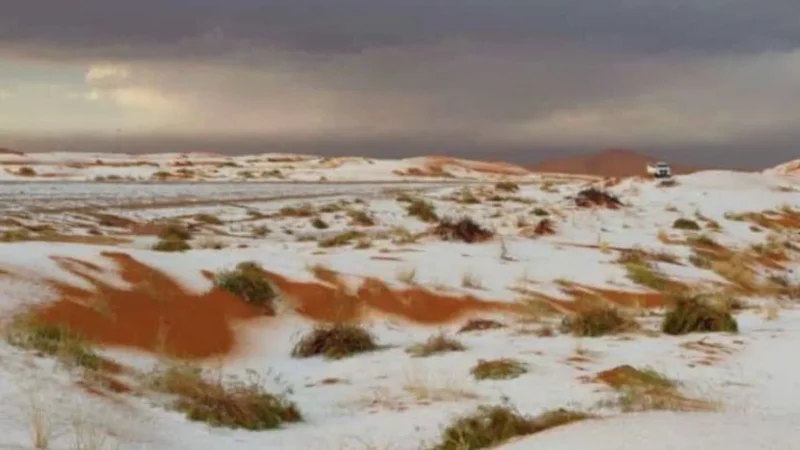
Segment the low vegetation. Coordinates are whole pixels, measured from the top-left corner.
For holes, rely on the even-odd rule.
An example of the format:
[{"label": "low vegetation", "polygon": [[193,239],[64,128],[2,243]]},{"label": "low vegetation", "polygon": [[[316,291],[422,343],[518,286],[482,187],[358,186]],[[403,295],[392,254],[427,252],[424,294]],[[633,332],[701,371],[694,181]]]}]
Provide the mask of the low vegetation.
[{"label": "low vegetation", "polygon": [[466,346],[459,341],[443,333],[439,333],[428,338],[425,342],[411,346],[406,350],[410,355],[416,357],[425,357],[437,354],[460,351],[466,350]]},{"label": "low vegetation", "polygon": [[288,206],[284,207],[279,210],[279,214],[284,217],[296,217],[300,218],[305,217],[311,217],[315,215],[316,211],[313,205],[308,203],[295,206]]},{"label": "low vegetation", "polygon": [[221,377],[213,378],[206,377],[198,367],[181,365],[157,369],[150,377],[150,385],[154,390],[176,397],[172,405],[175,409],[184,413],[189,420],[203,422],[216,427],[241,428],[249,430],[265,430],[279,428],[283,423],[300,422],[303,418],[296,405],[280,395],[275,395],[266,391],[261,380],[253,375],[247,380],[233,379],[224,384]]},{"label": "low vegetation", "polygon": [[170,223],[167,223],[161,226],[158,231],[157,237],[162,240],[167,241],[185,241],[192,238],[192,233],[185,225],[177,222]]},{"label": "low vegetation", "polygon": [[505,328],[506,325],[497,321],[489,319],[470,319],[460,328],[458,332],[460,333],[476,331]]},{"label": "low vegetation", "polygon": [[377,350],[379,347],[374,337],[369,331],[358,325],[337,323],[329,325],[318,325],[305,335],[301,337],[292,350],[292,356],[298,358],[305,358],[317,356],[322,356],[332,359],[338,359],[361,353]]},{"label": "low vegetation", "polygon": [[194,217],[196,221],[207,224],[212,225],[222,225],[223,221],[219,217],[209,214],[199,214]]},{"label": "low vegetation", "polygon": [[528,372],[527,366],[524,362],[509,358],[504,358],[500,359],[486,360],[481,359],[470,371],[476,380],[503,380],[516,378]]},{"label": "low vegetation", "polygon": [[519,192],[520,188],[518,184],[508,181],[503,181],[495,184],[495,189],[499,191],[509,192],[512,193]]},{"label": "low vegetation", "polygon": [[664,291],[669,290],[672,284],[668,277],[657,269],[648,261],[641,261],[637,262],[629,262],[624,265],[629,279],[635,283],[658,291]]},{"label": "low vegetation", "polygon": [[363,210],[350,209],[347,213],[351,220],[351,225],[356,226],[370,227],[376,224],[375,220],[370,214]]},{"label": "low vegetation", "polygon": [[408,215],[415,217],[424,222],[432,223],[438,221],[439,217],[432,203],[429,202],[422,199],[414,199],[409,202],[406,208]]},{"label": "low vegetation", "polygon": [[181,252],[186,251],[191,249],[190,244],[186,240],[178,239],[160,239],[157,243],[153,245],[152,250],[156,251],[169,252]]},{"label": "low vegetation", "polygon": [[663,332],[670,335],[679,335],[691,333],[724,332],[738,333],[738,323],[729,310],[713,305],[708,298],[701,296],[684,296],[676,299],[675,305],[665,316],[661,327]]},{"label": "low vegetation", "polygon": [[583,208],[598,207],[604,207],[610,209],[617,209],[624,206],[618,197],[596,188],[589,188],[581,191],[576,195],[575,200],[576,205]]},{"label": "low vegetation", "polygon": [[439,223],[432,232],[443,241],[459,241],[469,243],[473,243],[482,242],[490,239],[494,236],[493,232],[484,228],[479,225],[472,219],[468,217],[465,217],[456,221],[451,219],[445,219],[439,222]]},{"label": "low vegetation", "polygon": [[674,220],[672,227],[676,229],[688,230],[695,231],[699,231],[701,228],[699,224],[695,221],[690,219],[681,218]]},{"label": "low vegetation", "polygon": [[628,332],[639,328],[638,323],[632,319],[625,316],[616,309],[608,307],[596,307],[572,314],[565,317],[562,321],[560,329],[561,333],[569,333],[579,337],[596,337],[613,334]]},{"label": "low vegetation", "polygon": [[356,241],[363,239],[366,235],[360,231],[354,230],[349,230],[327,238],[323,239],[318,242],[318,246],[324,248],[337,247],[349,245]]},{"label": "low vegetation", "polygon": [[262,267],[257,263],[249,261],[245,261],[238,264],[234,270],[221,271],[215,275],[214,282],[216,286],[233,294],[241,298],[246,302],[253,305],[266,308],[272,313],[272,302],[277,298],[277,293],[273,285],[267,277]]},{"label": "low vegetation", "polygon": [[638,369],[628,365],[623,365],[597,374],[596,380],[606,384],[614,390],[617,395],[613,400],[601,402],[602,406],[618,408],[623,412],[638,412],[658,410],[677,411],[705,411],[714,409],[714,405],[710,402],[687,397],[681,393],[677,382],[650,368]]},{"label": "low vegetation", "polygon": [[319,217],[315,217],[310,222],[312,226],[316,229],[325,229],[329,228],[329,224],[321,218]]},{"label": "low vegetation", "polygon": [[443,431],[441,442],[429,449],[432,450],[475,450],[493,448],[514,438],[533,434],[578,421],[592,418],[591,414],[563,409],[552,410],[535,417],[526,416],[506,405],[496,406],[481,406],[475,411],[458,418]]},{"label": "low vegetation", "polygon": [[81,335],[62,325],[47,324],[30,317],[23,317],[15,320],[7,332],[6,338],[8,343],[14,346],[38,352],[42,354],[54,357],[69,366],[75,366],[92,370],[96,370],[100,368],[102,360],[88,345]]}]

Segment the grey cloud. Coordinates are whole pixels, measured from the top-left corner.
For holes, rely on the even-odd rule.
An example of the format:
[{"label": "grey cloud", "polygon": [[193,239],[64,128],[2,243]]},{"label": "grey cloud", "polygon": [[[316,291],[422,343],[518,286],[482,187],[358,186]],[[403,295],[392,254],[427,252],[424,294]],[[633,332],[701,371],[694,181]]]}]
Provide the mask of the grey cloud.
[{"label": "grey cloud", "polygon": [[371,48],[437,44],[450,39],[463,39],[488,43],[517,43],[543,40],[572,42],[601,47],[646,51],[693,50],[700,51],[755,51],[792,48],[800,44],[800,5],[794,0],[543,0],[536,1],[498,0],[257,0],[176,0],[168,2],[145,0],[130,2],[99,0],[4,0],[0,17],[0,44],[10,46],[51,45],[65,49],[92,51],[104,47],[131,54],[164,51],[171,47],[205,56],[214,53],[215,45],[192,46],[185,43],[218,32],[231,44],[216,43],[216,52],[226,53],[236,46],[248,45],[320,53],[356,52]]}]

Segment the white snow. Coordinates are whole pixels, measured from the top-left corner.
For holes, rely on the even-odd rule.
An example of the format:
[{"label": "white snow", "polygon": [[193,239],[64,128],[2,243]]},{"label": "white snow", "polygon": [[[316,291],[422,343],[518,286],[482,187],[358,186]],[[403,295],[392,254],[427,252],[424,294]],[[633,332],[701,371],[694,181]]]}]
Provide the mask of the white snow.
[{"label": "white snow", "polygon": [[[757,297],[746,300],[753,304],[780,303],[780,314],[769,321],[756,309],[737,314],[741,333],[671,337],[655,334],[580,339],[558,333],[552,337],[540,337],[531,331],[544,324],[558,327],[557,319],[538,324],[501,316],[508,328],[457,335],[468,350],[414,359],[404,349],[438,331],[455,332],[463,322],[428,327],[391,319],[372,318],[366,323],[386,349],[336,361],[291,358],[290,351],[298,335],[314,324],[289,312],[241,325],[239,333],[247,345],[230,360],[206,362],[228,374],[260,373],[272,391],[288,390],[306,420],[263,433],[215,428],[188,420],[145,397],[124,395],[119,403],[92,396],[74,385],[76,374],[47,360],[0,343],[0,442],[7,448],[31,449],[31,410],[41,411],[51,424],[53,450],[73,449],[76,416],[96,435],[113,436],[121,449],[169,450],[179,448],[413,450],[430,447],[452,419],[482,405],[508,401],[526,415],[563,407],[593,410],[603,418],[561,427],[502,445],[503,450],[556,449],[740,450],[794,448],[800,437],[800,371],[794,357],[800,334],[800,311],[796,302]],[[257,261],[269,270],[302,282],[314,280],[308,267],[320,263],[357,281],[374,276],[397,288],[405,285],[398,273],[415,270],[414,282],[427,287],[499,301],[519,301],[515,285],[567,299],[557,286],[565,280],[617,290],[647,291],[629,281],[615,251],[590,246],[636,248],[671,252],[686,265],[657,264],[669,276],[693,283],[725,282],[718,274],[688,264],[689,247],[665,244],[656,238],[660,230],[682,239],[688,232],[671,229],[674,219],[704,216],[719,222],[723,230],[711,233],[716,241],[740,249],[765,240],[767,233],[751,231],[747,223],[726,219],[726,213],[800,206],[795,193],[774,187],[800,183],[788,177],[715,171],[676,177],[675,187],[658,187],[655,183],[627,180],[611,188],[628,206],[619,210],[576,209],[568,197],[586,187],[586,181],[564,180],[550,193],[537,184],[523,186],[518,194],[495,193],[490,185],[320,184],[101,184],[64,182],[0,184],[0,211],[26,223],[55,223],[67,229],[90,220],[70,208],[98,205],[100,211],[142,220],[207,213],[220,217],[225,223],[202,230],[231,245],[223,250],[195,249],[185,253],[160,253],[144,248],[155,239],[137,236],[133,243],[113,246],[43,242],[0,243],[0,318],[8,319],[13,311],[54,298],[43,280],[52,279],[90,289],[86,281],[59,268],[52,256],[71,257],[100,265],[104,280],[123,287],[113,263],[100,255],[106,250],[120,251],[168,274],[197,293],[211,288],[201,271],[227,269],[244,260]],[[406,214],[405,207],[383,188],[419,189],[443,217],[468,215],[501,235],[488,242],[474,245],[426,240],[400,246],[376,237],[371,248],[320,248],[315,241],[298,241],[298,235],[326,236],[356,228],[374,236],[400,226],[417,233],[430,226]],[[661,412],[624,414],[596,405],[615,394],[609,388],[579,379],[624,364],[655,369],[680,382],[685,393],[722,403],[722,411],[713,413]],[[357,197],[364,201],[343,206],[371,212],[378,224],[374,227],[354,227],[343,210],[318,213],[330,226],[322,231],[309,226],[309,218],[271,216],[283,207],[309,202],[316,208]],[[401,166],[396,163],[355,159],[333,169],[297,169],[295,179],[310,179],[324,172],[330,179],[353,180],[367,173],[381,177]],[[469,370],[479,359],[513,357],[527,364],[530,372],[510,381],[475,381]],[[533,239],[518,236],[518,218],[536,225],[535,207],[549,211],[558,233]],[[159,361],[154,356],[110,347],[101,351],[119,362],[145,371]],[[35,155],[40,162],[63,164],[65,159],[127,161],[122,155]],[[685,344],[700,341],[728,350],[710,365],[702,362],[708,355]],[[447,200],[465,188],[488,192],[479,204],[463,204]],[[273,232],[264,237],[252,238],[250,229],[266,224]],[[135,157],[166,164],[182,155]],[[462,286],[466,274],[480,280],[480,289]],[[655,331],[658,318],[642,317],[640,322]],[[195,160],[226,161],[232,158],[192,155]],[[321,160],[311,158],[300,163],[272,163],[322,165]],[[425,389],[434,399],[419,399],[414,393]],[[259,211],[265,218],[248,217],[247,211]],[[589,355],[586,361],[569,360],[577,354]],[[488,194],[514,199],[494,202]],[[187,202],[176,207],[164,204],[170,200]],[[72,178],[87,177],[95,167]],[[0,232],[16,228],[3,223]],[[126,234],[100,227],[109,234]]]}]

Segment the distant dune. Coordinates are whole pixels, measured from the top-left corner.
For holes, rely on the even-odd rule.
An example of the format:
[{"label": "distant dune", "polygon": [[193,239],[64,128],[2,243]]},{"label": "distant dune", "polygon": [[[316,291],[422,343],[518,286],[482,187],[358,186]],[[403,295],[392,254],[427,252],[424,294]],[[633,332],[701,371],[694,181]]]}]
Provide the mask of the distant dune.
[{"label": "distant dune", "polygon": [[[599,152],[583,155],[554,159],[537,164],[530,168],[533,172],[549,172],[571,174],[580,174],[613,177],[625,177],[645,174],[645,167],[647,163],[656,161],[657,159],[634,151],[622,149],[607,149]],[[671,165],[674,174],[688,174],[702,169],[672,164]]]}]

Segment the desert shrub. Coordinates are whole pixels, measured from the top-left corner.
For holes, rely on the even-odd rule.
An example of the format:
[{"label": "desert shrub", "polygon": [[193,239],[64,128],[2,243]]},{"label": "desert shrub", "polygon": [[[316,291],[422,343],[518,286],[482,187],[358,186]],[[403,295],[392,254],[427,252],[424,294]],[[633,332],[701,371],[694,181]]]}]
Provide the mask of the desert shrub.
[{"label": "desert shrub", "polygon": [[21,176],[26,176],[31,177],[29,176],[34,176],[38,173],[32,168],[27,166],[20,167],[17,173]]},{"label": "desert shrub", "polygon": [[712,247],[716,247],[718,246],[717,242],[710,237],[704,234],[696,235],[687,237],[687,243],[697,246]]},{"label": "desert shrub", "polygon": [[351,230],[323,239],[318,242],[318,246],[325,248],[349,245],[354,241],[358,240],[365,237],[365,234],[359,231],[354,230]]},{"label": "desert shrub", "polygon": [[617,396],[609,401],[602,401],[600,406],[608,406],[617,407],[623,412],[636,412],[662,410],[671,411],[707,411],[714,410],[717,406],[712,402],[688,397],[680,392],[679,383],[650,368],[644,368],[638,369],[628,365],[622,365],[599,373],[594,379],[610,386],[616,392]]},{"label": "desert shrub", "polygon": [[503,328],[507,325],[490,319],[471,319],[461,327],[458,332],[461,333],[475,331],[479,331],[491,329],[496,329]]},{"label": "desert shrub", "polygon": [[151,248],[155,251],[170,252],[180,252],[188,250],[192,247],[189,244],[186,240],[178,239],[161,239]]},{"label": "desert shrub", "polygon": [[82,367],[88,369],[95,370],[100,368],[102,360],[87,344],[81,335],[60,324],[47,324],[31,318],[22,318],[14,321],[6,336],[7,342],[14,346],[39,352],[46,355],[53,356],[68,365]]},{"label": "desert shrub", "polygon": [[255,262],[247,261],[238,264],[234,270],[222,271],[216,274],[214,281],[216,286],[229,292],[241,298],[248,303],[259,306],[270,306],[273,301],[277,296],[277,292],[272,284],[268,279],[261,266]]},{"label": "desert shrub", "polygon": [[371,216],[365,211],[361,210],[356,210],[350,209],[347,213],[351,220],[351,225],[360,226],[364,226],[366,227],[375,225],[375,219]]},{"label": "desert shrub", "polygon": [[563,319],[561,325],[561,332],[583,337],[596,337],[630,331],[637,328],[636,322],[622,315],[617,309],[605,307],[596,307],[572,314]]},{"label": "desert shrub", "polygon": [[407,351],[410,355],[417,357],[425,357],[437,354],[449,352],[462,351],[466,350],[466,346],[459,341],[443,333],[439,333],[427,339],[424,343],[416,344],[408,348]]},{"label": "desert shrub", "polygon": [[175,222],[173,223],[168,223],[161,226],[158,232],[157,237],[163,240],[187,240],[191,239],[192,235],[191,231],[184,225],[180,223]]},{"label": "desert shrub", "polygon": [[287,206],[280,209],[279,212],[280,215],[286,217],[313,217],[316,213],[314,206],[308,203],[307,203],[296,206]]},{"label": "desert shrub", "polygon": [[325,229],[329,228],[329,224],[319,217],[316,217],[311,220],[311,224],[313,228],[320,229]]},{"label": "desert shrub", "polygon": [[635,283],[655,290],[662,291],[669,289],[671,285],[669,278],[650,264],[645,262],[643,263],[638,263],[628,262],[625,266],[628,278]]},{"label": "desert shrub", "polygon": [[461,190],[457,197],[455,199],[458,203],[465,204],[480,204],[481,201],[470,189],[466,188]]},{"label": "desert shrub", "polygon": [[209,214],[199,214],[194,217],[198,222],[213,225],[222,225],[223,221],[216,216]]},{"label": "desert shrub", "polygon": [[539,207],[532,209],[532,214],[536,215],[537,216],[547,216],[551,214],[546,210],[540,207]]},{"label": "desert shrub", "polygon": [[697,231],[701,229],[700,225],[695,221],[690,219],[681,218],[674,220],[672,227],[676,229],[680,229],[687,230]]},{"label": "desert shrub", "polygon": [[397,202],[406,203],[410,203],[414,201],[414,197],[408,193],[404,192],[402,192],[397,195],[396,200]]},{"label": "desert shrub", "polygon": [[714,306],[706,299],[700,296],[680,297],[676,299],[675,305],[665,316],[662,323],[662,331],[667,334],[678,335],[699,332],[738,332],[738,323],[729,311]]},{"label": "desert shrub", "polygon": [[279,428],[283,423],[297,422],[302,420],[302,416],[296,405],[280,395],[275,395],[266,391],[259,378],[252,376],[247,380],[234,379],[224,384],[221,379],[207,379],[199,368],[191,366],[172,366],[164,369],[158,369],[150,378],[150,384],[153,389],[176,397],[173,406],[176,410],[183,412],[189,420],[203,422],[216,427],[241,428],[254,431]]},{"label": "desert shrub", "polygon": [[516,378],[528,372],[527,365],[520,361],[508,358],[485,360],[481,359],[470,371],[476,380],[482,380],[489,379],[494,380],[511,379]]},{"label": "desert shrub", "polygon": [[447,241],[462,241],[468,243],[482,242],[490,239],[494,236],[493,232],[482,227],[469,217],[466,217],[456,221],[449,219],[443,219],[435,228],[433,233],[441,239]]},{"label": "desert shrub", "polygon": [[300,338],[292,350],[292,356],[298,358],[304,358],[316,356],[322,356],[333,359],[338,359],[360,353],[376,350],[378,346],[373,335],[367,330],[357,325],[349,324],[334,324],[330,325],[319,325]]},{"label": "desert shrub", "polygon": [[513,182],[507,181],[502,181],[504,182],[499,182],[495,184],[495,189],[500,191],[511,192],[518,192],[520,189],[519,185]]},{"label": "desert shrub", "polygon": [[550,235],[555,234],[555,225],[553,221],[549,218],[545,218],[540,220],[534,229],[533,233],[538,236],[545,235]]},{"label": "desert shrub", "polygon": [[592,416],[582,412],[560,409],[549,411],[535,417],[525,416],[508,406],[502,405],[495,406],[480,406],[476,411],[458,418],[443,431],[441,442],[429,450],[475,450],[493,448],[513,438],[529,435],[570,423],[591,418]]},{"label": "desert shrub", "polygon": [[436,212],[434,207],[431,203],[421,199],[413,199],[407,206],[406,208],[408,215],[415,217],[422,221],[431,223],[439,220],[439,216]]},{"label": "desert shrub", "polygon": [[262,238],[268,236],[271,232],[271,231],[267,226],[263,225],[261,225],[253,227],[251,231],[254,237]]},{"label": "desert shrub", "polygon": [[604,191],[594,188],[589,188],[579,192],[575,198],[575,202],[578,207],[582,207],[584,208],[597,206],[612,209],[617,209],[623,206],[622,202],[615,196]]},{"label": "desert shrub", "polygon": [[0,236],[0,241],[9,243],[10,242],[18,242],[28,240],[32,237],[28,231],[29,230],[21,229],[15,230],[8,230],[3,232]]}]

